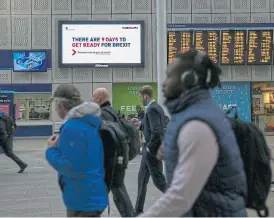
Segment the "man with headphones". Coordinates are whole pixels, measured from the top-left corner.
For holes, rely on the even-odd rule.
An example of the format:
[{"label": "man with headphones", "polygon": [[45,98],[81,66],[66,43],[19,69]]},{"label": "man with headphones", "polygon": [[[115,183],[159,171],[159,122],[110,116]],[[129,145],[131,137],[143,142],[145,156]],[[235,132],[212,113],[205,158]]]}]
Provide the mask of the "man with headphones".
[{"label": "man with headphones", "polygon": [[212,62],[210,58],[204,53],[193,49],[185,53],[178,54],[174,62],[169,65],[167,71],[167,77],[163,84],[163,91],[166,98],[165,104],[172,116],[165,135],[163,148],[159,149],[157,157],[160,159],[164,157],[168,187],[166,191],[160,199],[141,216],[145,217],[177,217],[181,216],[194,217],[246,217],[245,200],[247,193],[247,186],[244,168],[235,136],[230,124],[222,110],[212,97],[210,89],[220,85],[220,81],[219,77],[221,72],[220,68]]}]

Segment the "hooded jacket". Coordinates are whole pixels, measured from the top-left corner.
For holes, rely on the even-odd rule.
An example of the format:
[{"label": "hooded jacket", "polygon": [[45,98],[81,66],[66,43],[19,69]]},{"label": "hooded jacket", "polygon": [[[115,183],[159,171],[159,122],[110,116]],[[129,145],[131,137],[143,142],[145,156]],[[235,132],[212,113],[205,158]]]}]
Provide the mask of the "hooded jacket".
[{"label": "hooded jacket", "polygon": [[70,110],[60,131],[60,135],[56,148],[48,148],[46,152],[46,158],[49,163],[58,173],[58,178],[62,193],[64,203],[67,209],[75,211],[102,211],[108,206],[108,199],[106,186],[104,180],[104,161],[103,146],[99,135],[100,121],[99,117],[101,113],[100,108],[98,105],[91,102],[86,102]]}]

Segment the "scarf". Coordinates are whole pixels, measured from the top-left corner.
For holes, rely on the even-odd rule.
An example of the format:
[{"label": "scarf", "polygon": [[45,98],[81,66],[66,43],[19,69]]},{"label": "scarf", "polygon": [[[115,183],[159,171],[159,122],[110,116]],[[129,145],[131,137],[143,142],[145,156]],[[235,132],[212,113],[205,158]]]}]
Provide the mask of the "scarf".
[{"label": "scarf", "polygon": [[210,91],[206,89],[202,89],[199,87],[184,91],[178,98],[170,100],[166,100],[165,103],[166,106],[170,114],[173,114],[178,113],[184,110],[195,103],[208,98],[211,97],[210,92]]}]

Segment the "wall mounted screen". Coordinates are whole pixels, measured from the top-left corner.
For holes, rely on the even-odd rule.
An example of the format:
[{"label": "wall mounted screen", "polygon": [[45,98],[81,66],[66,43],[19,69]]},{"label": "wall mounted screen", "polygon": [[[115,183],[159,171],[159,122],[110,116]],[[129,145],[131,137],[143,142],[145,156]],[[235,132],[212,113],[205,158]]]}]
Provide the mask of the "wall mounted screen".
[{"label": "wall mounted screen", "polygon": [[269,65],[273,64],[273,37],[274,23],[257,23],[248,24],[243,24],[168,24],[168,64],[174,60],[176,53],[184,52],[193,47],[200,51],[206,52],[215,63],[222,65]]},{"label": "wall mounted screen", "polygon": [[47,70],[46,56],[46,52],[40,51],[14,51],[13,54],[13,71],[18,72],[46,72]]},{"label": "wall mounted screen", "polygon": [[105,68],[112,67],[110,68],[120,67],[118,68],[144,67],[144,21],[59,21],[59,68],[81,68],[85,67],[92,68]]},{"label": "wall mounted screen", "polygon": [[220,36],[220,32],[215,30],[207,30],[203,31],[195,31],[194,38],[194,46],[200,51],[207,52],[214,62],[214,63],[218,63],[219,57],[219,50]]},{"label": "wall mounted screen", "polygon": [[251,30],[249,31],[248,32],[248,41],[247,60],[247,64],[255,65],[259,65],[263,64],[268,65],[272,64],[272,59],[273,39],[273,30]]},{"label": "wall mounted screen", "polygon": [[246,37],[247,31],[245,30],[225,30],[221,32],[221,58],[220,63],[223,65],[244,65],[246,62]]}]

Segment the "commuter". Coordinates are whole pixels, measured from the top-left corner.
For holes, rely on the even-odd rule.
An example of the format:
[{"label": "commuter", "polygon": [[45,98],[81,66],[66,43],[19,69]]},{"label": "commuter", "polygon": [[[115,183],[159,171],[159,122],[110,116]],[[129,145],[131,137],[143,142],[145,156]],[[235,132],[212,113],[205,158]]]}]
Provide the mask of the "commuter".
[{"label": "commuter", "polygon": [[[142,123],[139,122],[140,128],[143,134],[143,139],[142,158],[138,175],[138,193],[135,208],[135,214],[136,216],[143,212],[144,205],[146,196],[147,186],[149,181],[149,177],[151,176],[156,187],[163,193],[166,189],[166,180],[163,174],[163,168],[162,161],[156,159],[157,150],[158,150],[162,142],[164,134],[164,112],[161,106],[157,104],[153,98],[153,91],[152,87],[148,86],[143,86],[139,91],[140,99],[145,107],[146,107],[146,111]],[[136,123],[138,119],[133,119],[133,122]]]},{"label": "commuter", "polygon": [[206,54],[193,49],[185,53],[178,54],[174,62],[169,65],[167,69],[167,77],[163,84],[163,91],[166,98],[166,105],[171,115],[171,120],[168,126],[163,145],[164,146],[163,153],[159,152],[159,157],[164,156],[168,187],[163,196],[157,200],[155,204],[151,207],[141,216],[146,217],[178,217],[183,215],[190,217],[246,217],[245,200],[247,193],[247,186],[244,168],[234,133],[230,124],[222,110],[216,102],[212,99],[210,89],[216,87],[220,84],[219,76],[221,72],[220,68],[212,62]]},{"label": "commuter", "polygon": [[53,101],[55,109],[59,117],[65,121],[61,128],[59,137],[53,136],[49,138],[47,143],[46,158],[49,163],[58,173],[59,184],[61,189],[64,203],[67,209],[67,217],[99,217],[104,210],[108,205],[108,199],[106,186],[104,180],[104,158],[103,148],[99,132],[100,125],[101,123],[99,117],[101,113],[99,106],[91,102],[87,103],[82,101],[79,91],[72,85],[60,85],[53,94]]},{"label": "commuter", "polygon": [[[116,165],[114,169],[113,175],[111,175],[111,185],[110,190],[112,191],[113,197],[114,202],[119,212],[122,217],[132,217],[133,215],[133,207],[124,182],[125,175],[126,169],[122,169]],[[101,116],[102,120],[104,120],[114,122],[118,119],[118,112],[111,106],[110,99],[110,94],[107,89],[103,88],[98,88],[93,92],[92,101],[100,105],[101,111]],[[116,117],[112,116],[113,113]],[[109,178],[109,175],[105,175],[108,176]]]},{"label": "commuter", "polygon": [[14,154],[12,149],[13,137],[13,133],[14,133],[13,129],[14,129],[16,125],[12,119],[8,116],[2,112],[0,112],[0,145],[4,152],[6,156],[10,158],[18,165],[20,169],[18,172],[19,173],[23,173],[25,169],[26,169],[28,165],[21,160]]}]

